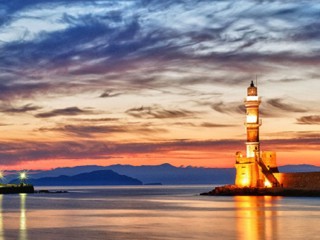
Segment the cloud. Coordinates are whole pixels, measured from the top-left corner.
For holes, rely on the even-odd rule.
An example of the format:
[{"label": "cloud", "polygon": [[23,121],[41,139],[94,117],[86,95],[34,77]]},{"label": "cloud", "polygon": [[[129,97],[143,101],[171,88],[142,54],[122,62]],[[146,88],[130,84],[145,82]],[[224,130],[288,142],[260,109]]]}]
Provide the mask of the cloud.
[{"label": "cloud", "polygon": [[[309,111],[305,108],[299,107],[292,103],[286,103],[283,99],[277,98],[273,99],[269,99],[265,101],[262,101],[262,103],[259,109],[260,116],[268,118],[273,117],[282,117],[289,113],[303,113]],[[214,103],[204,101],[204,102],[199,101],[195,101],[200,105],[205,105],[209,106],[214,110],[220,113],[227,114],[239,114],[244,115],[246,111],[245,105],[244,104],[240,104],[237,102],[224,102],[222,101]]]},{"label": "cloud", "polygon": [[227,140],[219,141],[194,141],[178,140],[173,142],[151,143],[120,143],[110,142],[88,141],[78,141],[74,142],[70,141],[56,142],[23,142],[19,141],[13,142],[0,142],[0,156],[3,165],[12,165],[26,161],[48,160],[71,159],[107,159],[113,156],[120,156],[124,154],[155,153],[167,153],[167,152],[181,149],[190,148],[194,149],[213,148],[221,150],[233,146],[238,146],[238,141]]},{"label": "cloud", "polygon": [[[138,142],[140,143],[125,143],[94,141],[83,141],[79,140],[74,142],[70,141],[54,142],[40,142],[22,141],[0,142],[0,156],[3,165],[12,165],[26,161],[33,161],[44,160],[57,161],[60,159],[85,159],[106,159],[114,157],[119,157],[128,154],[136,154],[155,153],[168,154],[172,151],[176,151],[188,149],[195,151],[202,151],[206,150],[215,151],[226,151],[228,152],[243,149],[243,140],[211,140],[195,141],[190,139],[180,140],[178,139],[170,141],[154,143]],[[312,138],[274,139],[263,141],[264,149],[268,148],[278,151],[283,150],[287,151],[312,150],[318,151],[319,147],[320,139],[318,134]]]},{"label": "cloud", "polygon": [[[140,80],[130,74],[135,69],[140,77],[151,69],[155,74],[170,68],[176,73],[175,81],[166,81],[165,86],[182,82],[186,84],[213,83],[227,84],[234,83],[242,83],[254,71],[264,73],[277,70],[279,65],[302,64],[306,65],[315,64],[320,61],[315,42],[320,31],[316,20],[319,12],[313,4],[294,3],[293,5],[275,1],[265,3],[263,8],[258,2],[206,1],[191,1],[185,2],[163,1],[159,2],[142,0],[130,2],[119,1],[115,3],[95,1],[59,1],[55,3],[44,1],[35,1],[31,3],[7,3],[3,5],[5,28],[2,36],[12,40],[0,42],[1,58],[0,66],[13,78],[18,74],[18,69],[24,69],[20,74],[27,78],[32,77],[36,71],[40,80],[46,77],[49,71],[53,76],[94,75],[95,81],[105,74],[114,73],[119,74],[119,77],[129,88]],[[19,27],[19,21],[29,21],[36,18],[39,24]],[[157,86],[159,78],[155,77],[148,80],[149,84]],[[102,83],[119,84],[109,79],[105,79]],[[194,72],[195,66],[200,70]],[[212,72],[220,72],[214,76]],[[182,73],[188,73],[188,78]],[[153,70],[151,66],[158,66]],[[133,76],[137,80],[131,81]],[[15,35],[15,31],[20,33]]]},{"label": "cloud", "polygon": [[193,127],[197,128],[201,127],[206,128],[218,128],[233,127],[238,125],[229,124],[225,124],[209,122],[204,122],[200,124],[198,124],[190,122],[177,122],[173,125],[188,127]]},{"label": "cloud", "polygon": [[4,106],[0,108],[0,112],[16,114],[17,113],[24,113],[32,111],[35,111],[41,109],[41,107],[30,104],[25,104],[27,105],[24,105],[20,107]]},{"label": "cloud", "polygon": [[[265,136],[268,136],[274,139],[275,141],[280,136],[285,139],[300,139],[301,141],[302,142],[307,139],[310,141],[311,140],[316,140],[316,142],[319,138],[319,134],[320,135],[318,131],[284,131],[280,132],[266,133]],[[273,140],[269,140],[267,141],[271,141]],[[263,143],[265,141],[264,139]]]},{"label": "cloud", "polygon": [[[271,72],[276,74],[286,68],[300,66],[305,66],[309,73],[316,72],[313,68],[320,61],[317,44],[319,30],[316,21],[319,11],[311,4],[295,3],[291,5],[277,1],[264,3],[263,10],[259,2],[235,1],[192,1],[178,2],[166,0],[160,2],[139,0],[126,2],[92,1],[69,1],[63,0],[56,2],[39,0],[28,3],[10,2],[3,4],[3,29],[0,33],[0,70],[0,99],[8,101],[39,98],[59,97],[69,95],[99,93],[98,98],[110,98],[119,96],[124,93],[141,96],[151,89],[162,91],[171,91],[170,96],[192,96],[193,92],[187,92],[182,89],[197,89],[199,97],[212,86],[213,91],[223,95],[222,90],[216,91],[216,86],[242,86],[251,78],[254,72],[267,76]],[[148,112],[147,107],[141,112],[130,108],[126,114],[138,118],[164,118],[191,117],[193,110],[181,105],[181,109],[159,109]],[[210,106],[217,112],[228,114],[244,114],[244,107],[240,104],[224,100]],[[273,112],[261,108],[261,117],[280,117],[275,105]],[[274,77],[274,81],[293,82],[295,78]],[[285,107],[286,102],[280,101],[277,107]],[[304,79],[304,72],[296,79]],[[206,85],[198,89],[193,85]]]},{"label": "cloud", "polygon": [[113,92],[107,90],[107,91],[104,92],[98,97],[102,98],[106,98],[115,97],[121,95],[120,93],[111,93]]},{"label": "cloud", "polygon": [[61,132],[65,134],[70,135],[81,137],[89,138],[93,137],[98,134],[110,134],[115,133],[124,132],[127,130],[126,129],[119,126],[112,126],[100,125],[96,126],[92,125],[91,126],[81,125],[66,125],[62,127],[52,128],[41,128],[38,130],[43,132],[52,131],[56,131]]},{"label": "cloud", "polygon": [[78,118],[72,118],[74,119],[69,119],[73,121],[84,122],[110,122],[117,121],[120,119],[118,118],[80,118],[76,119]]},{"label": "cloud", "polygon": [[173,118],[192,118],[196,117],[196,113],[192,111],[182,109],[174,110],[168,110],[156,105],[153,106],[149,107],[147,107],[131,108],[126,111],[127,114],[137,118],[148,118],[146,119],[154,118],[158,119]]},{"label": "cloud", "polygon": [[68,159],[95,158],[107,158],[107,153],[105,145],[103,143],[81,142],[71,142],[67,141],[63,142],[29,142],[18,141],[14,142],[1,142],[0,145],[1,147],[0,156],[3,160],[3,164],[12,165],[26,161],[32,160],[33,161],[39,160],[54,159]]},{"label": "cloud", "polygon": [[288,103],[285,103],[283,99],[277,98],[273,99],[270,99],[266,101],[267,104],[271,106],[284,112],[288,112],[301,113],[306,112],[309,110],[299,107],[298,107]]},{"label": "cloud", "polygon": [[319,125],[320,123],[320,115],[311,115],[309,116],[305,116],[298,118],[297,119],[297,124],[308,125]]},{"label": "cloud", "polygon": [[268,81],[278,83],[280,82],[285,83],[293,83],[298,82],[305,81],[305,79],[299,78],[284,78],[280,79],[272,79]]},{"label": "cloud", "polygon": [[229,127],[233,127],[237,125],[228,124],[224,124],[214,123],[205,122],[200,125],[202,127],[210,128],[214,128]]},{"label": "cloud", "polygon": [[0,100],[11,104],[12,102],[22,100],[33,100],[40,97],[59,97],[72,94],[74,95],[80,92],[85,92],[89,91],[89,87],[84,83],[80,84],[81,83],[74,83],[70,82],[66,83],[62,81],[57,80],[54,82],[39,82],[29,83],[35,81],[30,78],[26,78],[26,76],[20,76],[24,73],[19,73],[17,77],[22,82],[17,82],[17,83],[13,80],[8,83],[4,83],[0,84]]},{"label": "cloud", "polygon": [[40,113],[35,115],[35,117],[42,118],[49,118],[59,116],[74,116],[81,115],[94,114],[94,112],[92,110],[80,109],[77,107],[67,107],[69,108],[57,109],[47,112]]},{"label": "cloud", "polygon": [[[319,133],[309,133],[303,132],[294,134],[299,136],[298,138],[280,139],[276,139],[264,140],[263,143],[264,149],[271,149],[275,151],[297,151],[302,150],[304,151],[309,150],[313,150],[318,151],[319,149],[320,142]],[[278,133],[278,136],[282,134]]]},{"label": "cloud", "polygon": [[44,132],[59,132],[66,135],[74,137],[86,138],[90,138],[94,139],[98,136],[106,136],[110,137],[113,134],[126,133],[124,134],[133,133],[139,135],[146,135],[160,133],[164,133],[168,131],[166,129],[157,127],[152,124],[130,123],[115,125],[116,124],[110,125],[101,125],[101,121],[88,121],[94,123],[99,123],[99,125],[87,125],[83,124],[79,125],[71,125],[73,124],[63,125],[59,124],[57,127],[49,128],[45,128],[47,127],[37,129],[37,131]]},{"label": "cloud", "polygon": [[0,84],[0,99],[5,101],[7,100],[19,98],[32,98],[35,94],[40,92],[44,93],[48,91],[50,89],[51,85],[52,84],[44,83],[13,83],[11,84]]},{"label": "cloud", "polygon": [[176,122],[173,124],[177,126],[192,127],[198,127],[198,125],[194,123],[188,122]]},{"label": "cloud", "polygon": [[227,103],[220,101],[221,102],[212,103],[211,106],[212,109],[220,113],[223,113],[230,114],[230,113],[243,114],[241,115],[245,114],[245,108],[244,104],[240,104],[237,102],[238,103],[233,102],[229,102]]}]

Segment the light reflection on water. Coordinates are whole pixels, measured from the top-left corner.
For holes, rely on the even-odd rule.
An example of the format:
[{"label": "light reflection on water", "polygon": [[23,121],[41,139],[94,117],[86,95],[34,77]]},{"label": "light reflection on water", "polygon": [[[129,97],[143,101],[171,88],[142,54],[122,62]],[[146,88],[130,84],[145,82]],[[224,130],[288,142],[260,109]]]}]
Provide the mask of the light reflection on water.
[{"label": "light reflection on water", "polygon": [[277,239],[277,201],[281,199],[280,197],[262,196],[263,197],[242,196],[238,196],[234,198],[236,206],[237,227],[238,235],[238,239],[243,240],[270,239]]},{"label": "light reflection on water", "polygon": [[27,225],[26,208],[26,196],[28,196],[24,193],[18,195],[20,195],[20,222],[19,235],[19,239],[22,240],[26,240],[28,239],[27,234]]},{"label": "light reflection on water", "polygon": [[317,239],[320,216],[319,198],[291,198],[269,197],[212,197],[198,196],[197,193],[210,190],[211,186],[171,186],[167,187],[143,186],[145,187],[79,188],[71,189],[69,193],[60,194],[8,195],[0,196],[0,240],[17,239],[25,240],[42,239],[236,239],[243,240],[266,239]]}]

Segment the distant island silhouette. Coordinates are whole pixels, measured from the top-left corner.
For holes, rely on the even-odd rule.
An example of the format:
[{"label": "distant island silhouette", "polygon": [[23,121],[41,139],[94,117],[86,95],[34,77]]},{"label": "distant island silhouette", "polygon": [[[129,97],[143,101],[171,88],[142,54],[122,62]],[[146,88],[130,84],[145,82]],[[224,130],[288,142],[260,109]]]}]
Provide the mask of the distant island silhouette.
[{"label": "distant island silhouette", "polygon": [[[37,186],[97,186],[101,185],[105,186],[110,185],[142,185],[141,181],[137,179],[123,175],[121,175],[111,170],[100,170],[87,173],[83,173],[72,176],[61,175],[56,177],[50,177],[36,178],[38,179],[32,178],[28,179],[28,183]],[[10,182],[15,183],[19,180],[15,179]]]},{"label": "distant island silhouette", "polygon": [[[53,185],[59,186],[61,184],[65,185],[66,181],[70,185],[72,181],[82,182],[86,183],[85,178],[89,177],[90,178],[90,173],[102,170],[111,170],[119,175],[124,175],[138,180],[142,183],[136,183],[136,185],[161,185],[159,184],[168,185],[197,184],[231,184],[234,182],[235,172],[235,168],[216,168],[194,167],[189,166],[185,167],[177,167],[167,163],[159,165],[144,165],[140,166],[124,165],[118,165],[102,166],[92,165],[60,168],[58,168],[46,171],[38,171],[34,173],[30,173],[28,181],[36,186]],[[279,169],[282,172],[302,171],[307,172],[320,171],[320,167],[317,166],[301,164],[302,165],[290,165],[280,166]],[[7,179],[12,182],[15,175],[9,176],[8,174]],[[110,185],[103,181],[102,181],[97,185]],[[121,182],[115,185],[123,185],[123,182]],[[106,174],[110,173],[108,171],[100,174]],[[133,185],[129,181],[127,185]],[[75,178],[76,174],[81,176]],[[89,175],[81,175],[82,174],[89,174]],[[77,180],[76,178],[82,178]]]}]

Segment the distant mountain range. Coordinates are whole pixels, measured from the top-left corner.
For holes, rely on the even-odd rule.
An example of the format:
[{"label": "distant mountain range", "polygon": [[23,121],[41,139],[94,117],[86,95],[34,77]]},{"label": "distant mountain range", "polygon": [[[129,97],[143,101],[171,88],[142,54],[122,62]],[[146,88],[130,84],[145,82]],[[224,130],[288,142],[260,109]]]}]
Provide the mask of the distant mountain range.
[{"label": "distant mountain range", "polygon": [[[103,178],[99,179],[99,174],[104,174],[110,177],[116,174],[139,181],[133,185],[160,183],[167,185],[190,184],[230,184],[234,183],[235,175],[235,168],[215,168],[193,167],[176,167],[166,163],[165,164],[152,166],[153,165],[144,165],[140,166],[124,165],[99,166],[93,165],[62,168],[58,168],[47,171],[41,171],[36,173],[30,174],[29,182],[35,185],[132,185],[131,182],[128,180],[128,184],[123,184],[125,181],[117,183],[111,179]],[[288,165],[279,167],[280,172],[315,172],[320,171],[320,167],[302,164],[304,165]],[[10,181],[10,176],[7,177]]]},{"label": "distant mountain range", "polygon": [[[87,173],[83,173],[72,176],[61,175],[54,177],[32,178],[28,179],[27,182],[36,186],[87,186],[110,185],[142,185],[141,181],[137,179],[123,175],[121,175],[111,170],[100,170]],[[9,183],[17,183],[20,181],[16,179]]]},{"label": "distant mountain range", "polygon": [[161,165],[151,166],[145,165],[141,166],[123,165],[113,165],[105,167],[92,165],[90,166],[81,166],[69,168],[59,168],[48,171],[45,171],[33,174],[29,177],[35,178],[50,177],[54,177],[62,175],[72,176],[77,174],[100,170],[111,170],[120,174],[132,177],[140,180],[145,184],[160,183],[168,185],[169,184],[225,184],[234,182],[235,170],[232,168],[208,168],[186,167],[176,167],[169,164],[163,164]]},{"label": "distant mountain range", "polygon": [[312,165],[304,164],[301,164],[297,165],[287,165],[278,167],[279,171],[284,173],[289,172],[320,172],[320,167]]}]

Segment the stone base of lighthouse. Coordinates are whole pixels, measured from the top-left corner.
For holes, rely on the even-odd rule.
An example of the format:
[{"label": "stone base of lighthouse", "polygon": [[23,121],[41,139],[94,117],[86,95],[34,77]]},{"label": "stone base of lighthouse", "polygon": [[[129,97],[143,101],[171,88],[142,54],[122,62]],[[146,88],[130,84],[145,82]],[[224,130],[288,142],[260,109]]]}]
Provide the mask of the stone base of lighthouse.
[{"label": "stone base of lighthouse", "polygon": [[240,186],[253,187],[257,187],[260,185],[259,182],[258,168],[258,164],[254,162],[250,162],[252,163],[238,163],[235,165],[236,169],[236,176],[235,185]]},{"label": "stone base of lighthouse", "polygon": [[252,157],[244,157],[241,152],[236,152],[236,162],[235,166],[236,170],[236,174],[235,185],[239,187],[269,187],[277,185],[277,180],[269,176],[278,172],[276,160],[276,152],[267,151],[260,154],[256,153],[256,156]]}]

